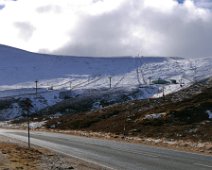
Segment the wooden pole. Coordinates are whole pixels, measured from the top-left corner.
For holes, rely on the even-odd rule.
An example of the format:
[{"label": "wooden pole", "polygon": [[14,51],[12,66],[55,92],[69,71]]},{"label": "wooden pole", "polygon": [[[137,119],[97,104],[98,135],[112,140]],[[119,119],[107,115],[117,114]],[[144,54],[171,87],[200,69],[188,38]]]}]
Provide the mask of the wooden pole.
[{"label": "wooden pole", "polygon": [[112,77],[110,75],[109,80],[109,87],[111,90],[112,86]]},{"label": "wooden pole", "polygon": [[38,86],[38,80],[35,81],[36,85],[36,98],[37,98]]},{"label": "wooden pole", "polygon": [[30,125],[29,114],[29,110],[27,111],[28,123],[28,147],[30,150]]}]

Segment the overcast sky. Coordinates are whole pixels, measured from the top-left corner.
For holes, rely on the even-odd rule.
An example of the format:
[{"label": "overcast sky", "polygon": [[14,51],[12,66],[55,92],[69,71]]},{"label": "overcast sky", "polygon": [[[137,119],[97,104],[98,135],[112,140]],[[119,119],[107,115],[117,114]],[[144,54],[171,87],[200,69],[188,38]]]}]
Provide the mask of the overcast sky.
[{"label": "overcast sky", "polygon": [[55,54],[85,56],[119,56],[136,55],[140,52],[142,55],[157,56],[203,57],[212,57],[212,0],[0,0],[0,44],[4,44],[24,49],[29,51]]}]

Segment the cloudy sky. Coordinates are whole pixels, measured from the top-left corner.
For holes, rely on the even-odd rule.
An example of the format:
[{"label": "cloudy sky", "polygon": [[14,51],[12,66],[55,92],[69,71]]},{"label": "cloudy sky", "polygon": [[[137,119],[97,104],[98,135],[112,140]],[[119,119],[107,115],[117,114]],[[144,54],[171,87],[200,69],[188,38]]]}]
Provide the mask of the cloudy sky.
[{"label": "cloudy sky", "polygon": [[24,49],[29,51],[36,52],[66,55],[89,56],[119,56],[136,55],[140,52],[142,55],[157,56],[170,56],[193,57],[212,57],[212,0],[0,0],[0,44],[4,44]]}]

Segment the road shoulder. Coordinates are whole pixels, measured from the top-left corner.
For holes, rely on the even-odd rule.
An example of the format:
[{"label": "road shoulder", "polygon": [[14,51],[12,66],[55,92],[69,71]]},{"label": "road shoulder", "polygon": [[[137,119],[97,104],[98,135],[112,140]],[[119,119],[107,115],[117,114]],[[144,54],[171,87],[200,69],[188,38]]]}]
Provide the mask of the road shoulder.
[{"label": "road shoulder", "polygon": [[42,169],[48,170],[57,169],[66,170],[71,169],[88,170],[92,170],[103,169],[102,167],[80,160],[57,153],[34,145],[29,150],[26,143],[16,140],[4,136],[0,136],[0,169],[5,170],[17,170],[15,169],[28,170],[32,169],[35,170],[44,170]]}]

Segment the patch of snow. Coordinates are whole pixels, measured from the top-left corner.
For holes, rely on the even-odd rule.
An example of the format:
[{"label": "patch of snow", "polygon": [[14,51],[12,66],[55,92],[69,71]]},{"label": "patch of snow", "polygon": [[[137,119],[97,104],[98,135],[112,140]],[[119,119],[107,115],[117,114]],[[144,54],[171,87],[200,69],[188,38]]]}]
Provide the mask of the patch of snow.
[{"label": "patch of snow", "polygon": [[9,120],[14,119],[21,116],[22,114],[22,110],[18,104],[17,103],[13,103],[10,107],[6,109],[0,110],[0,120]]},{"label": "patch of snow", "polygon": [[[74,97],[79,96],[87,96],[91,93],[101,93],[101,91],[110,93],[111,99],[112,101],[116,99],[115,93],[120,93],[119,89],[128,92],[137,89],[139,92],[134,95],[129,96],[130,99],[140,99],[160,97],[179,90],[188,86],[199,80],[210,77],[212,74],[212,58],[187,59],[177,58],[155,57],[145,57],[141,58],[133,57],[114,57],[108,58],[94,57],[96,58],[88,57],[60,56],[48,55],[32,53],[18,49],[2,45],[0,45],[0,78],[0,97],[2,98],[12,96],[17,99],[27,97],[32,101],[33,107],[35,112],[46,107],[51,106],[61,101],[60,96],[61,92],[69,90]],[[14,106],[8,109],[0,111],[0,118],[11,119],[21,115],[20,111],[18,107]],[[153,80],[163,79],[169,82],[173,79],[175,83],[161,84],[152,84]],[[35,80],[38,80],[38,99],[35,95]],[[160,118],[160,114],[150,115],[149,118]],[[110,78],[111,76],[111,90],[110,87]],[[209,114],[210,119],[212,119],[212,115]],[[99,106],[94,104],[94,108]],[[141,89],[137,87],[142,86]]]},{"label": "patch of snow", "polygon": [[101,103],[100,102],[96,102],[92,104],[92,110],[101,109],[102,107]]},{"label": "patch of snow", "polygon": [[144,116],[143,120],[150,119],[158,119],[166,115],[166,113],[156,113],[152,114],[148,114]]},{"label": "patch of snow", "polygon": [[51,119],[58,118],[63,115],[59,112],[58,112],[56,113],[55,114],[50,116],[49,118]]},{"label": "patch of snow", "polygon": [[211,119],[212,119],[212,112],[209,110],[207,110],[206,113],[208,114],[208,118]]},{"label": "patch of snow", "polygon": [[34,129],[43,127],[45,125],[46,121],[41,121],[43,122],[31,122],[30,124],[30,128]]}]

